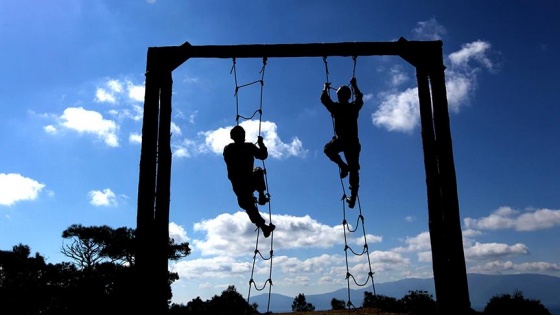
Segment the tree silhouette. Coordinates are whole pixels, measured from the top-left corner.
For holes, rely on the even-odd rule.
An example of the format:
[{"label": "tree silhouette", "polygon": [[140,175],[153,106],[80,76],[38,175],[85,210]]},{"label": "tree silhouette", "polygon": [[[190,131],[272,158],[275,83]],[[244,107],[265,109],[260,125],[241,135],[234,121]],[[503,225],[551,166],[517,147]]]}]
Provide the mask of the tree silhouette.
[{"label": "tree silhouette", "polygon": [[239,294],[234,286],[230,285],[226,290],[222,291],[220,296],[216,295],[211,299],[204,302],[198,297],[188,302],[186,306],[182,304],[173,304],[170,308],[169,315],[204,315],[208,314],[225,315],[252,315],[256,313],[258,306],[255,302],[251,305]]},{"label": "tree silhouette", "polygon": [[297,312],[303,312],[314,311],[315,309],[315,305],[314,307],[311,303],[307,303],[305,295],[302,292],[295,297],[293,302],[292,305],[292,311]]},{"label": "tree silhouette", "polygon": [[105,225],[101,226],[85,227],[80,224],[74,224],[62,232],[62,238],[71,240],[71,244],[63,244],[61,251],[63,255],[75,261],[78,266],[82,269],[88,269],[93,267],[96,263],[101,262],[104,258],[102,252],[105,247],[107,242],[110,238],[111,228]]},{"label": "tree silhouette", "polygon": [[543,315],[551,315],[550,311],[538,300],[532,299],[526,299],[521,291],[515,290],[513,295],[507,294],[496,295],[491,298],[483,310],[483,315],[491,315],[508,314],[513,315],[520,314]]},{"label": "tree silhouette", "polygon": [[[130,313],[130,307],[137,302],[137,297],[133,295],[135,285],[139,280],[134,269],[135,230],[126,227],[115,229],[106,226],[90,227],[74,224],[63,232],[63,238],[71,240],[69,244],[63,245],[62,252],[74,261],[55,264],[47,264],[44,257],[37,252],[33,257],[29,246],[20,244],[13,247],[11,251],[0,250],[0,314],[31,314],[54,315],[108,313]],[[189,243],[176,244],[169,238],[168,256],[169,260],[176,260],[190,254]],[[168,301],[172,296],[170,285],[178,278],[178,273],[168,272]]]},{"label": "tree silhouette", "polygon": [[[94,226],[86,227],[80,224],[74,224],[63,231],[62,236],[65,239],[70,239],[72,243],[63,245],[61,251],[64,255],[73,260],[77,265],[83,269],[91,268],[100,263],[104,262],[108,262],[125,266],[133,266],[135,262],[134,256],[136,243],[135,230],[130,228],[122,227],[114,229],[105,225],[101,226]],[[168,259],[175,260],[188,256],[191,250],[188,242],[175,244],[174,240],[170,238],[168,242]]]},{"label": "tree silhouette", "polygon": [[331,301],[331,309],[334,310],[341,310],[346,309],[346,304],[343,300],[339,300],[335,298],[334,297]]},{"label": "tree silhouette", "polygon": [[63,311],[75,300],[74,296],[76,280],[79,272],[74,265],[69,263],[54,264],[46,264],[43,256],[38,253],[31,257],[30,246],[20,244],[13,247],[12,251],[0,251],[0,314],[67,314]]},{"label": "tree silhouette", "polygon": [[234,285],[230,285],[226,290],[222,291],[220,296],[215,295],[208,303],[208,314],[226,315],[233,314],[245,315],[254,314],[256,307],[256,303],[252,306],[248,304],[248,303],[236,289]]},{"label": "tree silhouette", "polygon": [[406,312],[410,314],[421,315],[431,315],[437,313],[437,305],[433,298],[427,291],[419,290],[414,291],[408,291],[408,294],[403,297],[401,301]]},{"label": "tree silhouette", "polygon": [[374,295],[370,292],[366,291],[364,293],[364,299],[362,303],[362,307],[368,307],[380,309],[380,310],[393,313],[404,313],[404,307],[402,302],[393,297],[389,297],[382,295]]}]

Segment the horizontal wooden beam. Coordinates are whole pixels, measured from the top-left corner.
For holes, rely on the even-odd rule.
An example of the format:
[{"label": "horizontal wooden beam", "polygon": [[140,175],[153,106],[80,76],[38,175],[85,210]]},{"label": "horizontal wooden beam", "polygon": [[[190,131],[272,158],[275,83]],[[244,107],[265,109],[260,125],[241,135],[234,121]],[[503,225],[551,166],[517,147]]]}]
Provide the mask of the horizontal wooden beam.
[{"label": "horizontal wooden beam", "polygon": [[158,56],[160,67],[163,58],[167,64],[167,69],[173,70],[190,58],[274,58],[311,57],[346,56],[372,56],[395,55],[403,57],[412,53],[425,56],[442,54],[442,41],[409,41],[401,37],[397,42],[353,42],[331,43],[285,44],[257,44],[235,45],[212,45],[194,46],[187,42],[180,46],[151,47],[148,49]]}]

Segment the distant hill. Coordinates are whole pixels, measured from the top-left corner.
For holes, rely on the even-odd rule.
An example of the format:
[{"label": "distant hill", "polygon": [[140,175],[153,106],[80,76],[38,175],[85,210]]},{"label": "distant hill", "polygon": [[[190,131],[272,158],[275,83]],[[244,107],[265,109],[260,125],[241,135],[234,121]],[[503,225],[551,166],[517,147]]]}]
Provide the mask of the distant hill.
[{"label": "distant hill", "polygon": [[[560,277],[556,277],[536,274],[498,275],[468,274],[469,292],[472,307],[476,310],[482,310],[492,296],[503,294],[512,294],[516,290],[521,291],[525,298],[539,300],[555,315],[560,315]],[[435,298],[435,291],[433,278],[422,279],[412,278],[391,282],[375,284],[376,295],[382,295],[400,299],[410,291],[420,290],[426,291]],[[334,298],[348,302],[348,288],[343,288],[329,293],[313,295],[308,295],[303,292],[298,292],[305,294],[306,301],[313,304],[317,311],[331,309],[330,301]],[[270,312],[291,312],[291,306],[295,296],[291,297],[272,293],[270,301]],[[363,300],[365,291],[371,292],[373,286],[369,285],[364,288],[350,291],[350,300],[356,307],[360,306]],[[268,294],[262,294],[250,298],[250,303],[258,303],[260,312],[266,312],[268,300]]]}]

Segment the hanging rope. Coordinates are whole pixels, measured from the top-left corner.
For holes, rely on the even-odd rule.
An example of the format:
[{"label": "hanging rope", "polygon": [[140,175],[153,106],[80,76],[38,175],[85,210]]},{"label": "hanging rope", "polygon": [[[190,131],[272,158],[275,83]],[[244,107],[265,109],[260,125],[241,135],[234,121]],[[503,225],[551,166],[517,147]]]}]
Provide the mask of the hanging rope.
[{"label": "hanging rope", "polygon": [[[329,75],[329,73],[327,57],[325,56],[324,55],[323,60],[325,67],[326,81],[324,82],[328,85],[327,89],[327,93],[329,96],[330,98],[330,90],[333,89],[335,89],[330,86]],[[331,119],[333,131],[333,139],[337,138],[336,137],[336,133],[334,132],[335,128],[335,122],[334,117],[331,113]]]},{"label": "hanging rope", "polygon": [[[355,78],[356,68],[357,60],[357,56],[354,56],[352,57],[353,61],[353,67],[352,78]],[[350,84],[351,89],[352,101],[356,100],[355,99],[355,91],[353,86],[351,85]]]},{"label": "hanging rope", "polygon": [[[340,178],[342,193],[343,222],[342,222],[344,233],[344,241],[345,261],[346,267],[347,293],[348,297],[347,304],[348,309],[356,308],[351,301],[351,279],[355,285],[362,287],[368,285],[370,278],[374,297],[376,295],[372,269],[371,267],[371,263],[365,228],[365,222],[361,207],[359,196],[357,196],[357,201],[359,212],[355,227],[353,230],[348,223],[346,206],[345,202],[347,197],[345,185],[343,179]],[[359,284],[355,276],[350,273],[349,258],[349,253],[350,253],[356,256],[366,256],[368,262],[369,270],[366,281]],[[364,243],[361,251],[357,251],[348,245],[349,234],[357,232],[361,222],[361,224]],[[329,75],[327,57],[322,57],[325,65],[326,81],[329,84]],[[356,71],[357,57],[353,55],[353,67],[352,78],[355,78]],[[336,136],[334,117],[331,115],[333,123],[333,131]],[[352,92],[352,101],[354,101],[354,90],[352,86],[351,90]],[[328,94],[330,88],[327,91]],[[340,173],[340,167],[339,169],[339,175]]]},{"label": "hanging rope", "polygon": [[[236,99],[236,124],[239,125],[239,119],[251,120],[259,112],[259,118],[258,135],[261,136],[262,123],[264,82],[264,78],[267,62],[267,58],[263,57],[263,65],[260,72],[262,79],[241,85],[238,84],[235,58],[233,58],[233,64],[230,73],[234,73],[235,83],[235,91],[234,95]],[[258,291],[264,290],[268,286],[268,292],[267,313],[269,313],[270,305],[272,281],[272,265],[274,232],[271,233],[270,238],[270,250],[268,256],[264,256],[259,249],[260,228],[258,229],[255,246],[251,274],[249,282],[249,289],[247,301],[250,304],[251,290],[253,287]],[[259,107],[251,116],[246,117],[239,114],[239,89],[245,87],[252,85],[256,83],[260,83],[260,96]],[[257,286],[253,278],[257,259],[258,256],[265,261],[269,261],[269,274],[267,279],[262,286]],[[262,160],[262,168],[264,176],[266,192],[265,195],[269,198],[268,205],[269,222],[272,224],[271,200],[268,185],[268,178],[264,160]]]}]

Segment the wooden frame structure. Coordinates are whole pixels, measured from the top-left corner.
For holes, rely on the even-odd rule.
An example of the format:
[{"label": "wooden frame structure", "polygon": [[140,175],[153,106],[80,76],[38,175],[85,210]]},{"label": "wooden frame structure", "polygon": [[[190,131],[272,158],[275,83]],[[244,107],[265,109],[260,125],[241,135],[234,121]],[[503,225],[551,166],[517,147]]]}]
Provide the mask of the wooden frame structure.
[{"label": "wooden frame structure", "polygon": [[137,225],[136,234],[137,244],[136,261],[138,306],[140,310],[163,314],[168,310],[167,300],[172,292],[167,278],[168,270],[167,249],[168,245],[171,165],[170,127],[171,117],[172,72],[190,58],[247,58],[357,56],[391,55],[399,56],[416,68],[421,121],[423,152],[427,189],[430,234],[438,315],[466,314],[471,311],[460,222],[458,197],[447,101],[442,46],[442,41],[409,41],[402,38],[394,42],[357,42],[331,43],[213,46],[192,46],[187,42],[180,46],[150,47],[147,54],[145,96],[138,191]]}]

